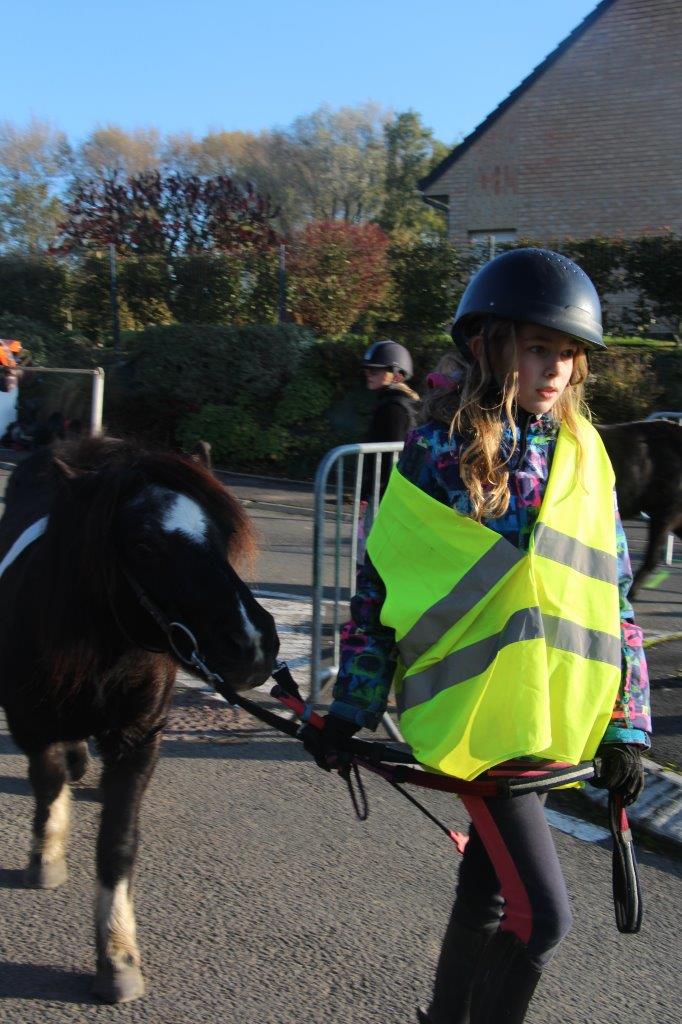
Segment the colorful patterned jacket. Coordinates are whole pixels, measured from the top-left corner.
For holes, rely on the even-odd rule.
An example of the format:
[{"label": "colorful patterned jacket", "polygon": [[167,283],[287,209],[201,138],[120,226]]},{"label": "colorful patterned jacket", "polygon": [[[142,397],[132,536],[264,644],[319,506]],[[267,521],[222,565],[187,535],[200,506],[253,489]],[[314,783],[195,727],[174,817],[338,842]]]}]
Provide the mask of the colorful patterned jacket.
[{"label": "colorful patterned jacket", "polygon": [[[382,625],[380,618],[386,591],[381,579],[368,556],[358,574],[357,591],[351,602],[351,621],[343,628],[340,671],[335,687],[331,712],[365,727],[376,728],[385,709],[397,659],[394,631]],[[621,687],[604,740],[637,743],[648,748],[651,728],[648,672],[642,644],[642,630],[635,624],[633,610],[628,598],[632,574],[626,539],[616,505],[616,529],[623,665]],[[486,525],[523,550],[527,550],[531,533],[537,518],[547,482],[559,426],[547,416],[530,417],[526,430],[525,449],[521,446],[511,459],[521,461],[510,473],[509,482],[511,496],[508,511],[498,519],[484,520]],[[430,422],[408,434],[398,467],[403,476],[433,497],[463,514],[471,514],[470,501],[459,472],[459,452],[461,441],[449,438],[447,427],[435,422]],[[502,445],[510,448],[512,436],[508,427]]]}]

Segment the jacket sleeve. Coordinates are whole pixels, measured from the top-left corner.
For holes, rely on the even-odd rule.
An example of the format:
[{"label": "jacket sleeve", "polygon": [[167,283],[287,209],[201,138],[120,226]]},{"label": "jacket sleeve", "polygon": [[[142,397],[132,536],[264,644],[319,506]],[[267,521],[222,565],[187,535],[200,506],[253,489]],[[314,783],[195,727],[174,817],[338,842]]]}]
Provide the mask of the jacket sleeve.
[{"label": "jacket sleeve", "polygon": [[333,691],[333,702],[329,711],[360,726],[376,730],[385,709],[397,661],[397,650],[394,630],[381,624],[380,617],[386,594],[385,587],[370,558],[366,556],[364,566],[358,573],[356,593],[351,601],[351,619],[343,628],[341,636],[340,670]]},{"label": "jacket sleeve", "polygon": [[610,723],[604,736],[604,742],[624,742],[650,747],[651,714],[648,670],[643,645],[643,631],[634,621],[634,612],[628,596],[632,581],[632,571],[626,538],[619,515],[616,498],[614,493],[621,627],[622,669],[620,690],[616,699]]}]

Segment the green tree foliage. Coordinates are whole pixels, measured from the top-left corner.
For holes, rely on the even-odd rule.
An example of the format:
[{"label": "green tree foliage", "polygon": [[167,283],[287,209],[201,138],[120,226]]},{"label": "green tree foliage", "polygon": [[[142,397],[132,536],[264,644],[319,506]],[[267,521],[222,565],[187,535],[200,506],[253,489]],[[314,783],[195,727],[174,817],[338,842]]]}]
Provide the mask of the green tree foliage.
[{"label": "green tree foliage", "polygon": [[434,162],[434,158],[440,159],[446,147],[434,140],[432,132],[422,124],[420,115],[409,109],[384,124],[384,136],[386,151],[386,164],[383,202],[378,222],[382,228],[390,234],[401,234],[416,239],[423,235],[442,236],[445,232],[445,218],[425,204],[417,187],[418,181],[427,174]]},{"label": "green tree foliage", "polygon": [[342,335],[368,310],[380,304],[386,296],[389,285],[387,258],[388,238],[376,224],[349,225],[339,221],[318,221],[308,225],[296,235],[290,258],[290,308],[296,321],[305,324],[320,333],[335,337]]},{"label": "green tree foliage", "polygon": [[0,123],[0,245],[6,250],[28,253],[36,253],[46,250],[52,242],[63,210],[59,191],[65,175],[70,167],[71,151],[65,135],[41,121],[33,120],[25,127],[21,128],[6,122]]}]

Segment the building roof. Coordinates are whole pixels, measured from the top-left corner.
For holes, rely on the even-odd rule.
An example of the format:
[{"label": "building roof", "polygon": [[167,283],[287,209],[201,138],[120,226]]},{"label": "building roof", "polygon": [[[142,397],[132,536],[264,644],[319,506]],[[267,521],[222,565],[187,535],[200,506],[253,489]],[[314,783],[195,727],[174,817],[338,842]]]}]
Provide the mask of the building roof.
[{"label": "building roof", "polygon": [[426,176],[418,181],[418,188],[423,191],[429,187],[441,177],[495,122],[517,99],[531,87],[538,78],[556,62],[571,45],[587,31],[616,0],[602,0],[597,6],[503,101],[459,144]]}]

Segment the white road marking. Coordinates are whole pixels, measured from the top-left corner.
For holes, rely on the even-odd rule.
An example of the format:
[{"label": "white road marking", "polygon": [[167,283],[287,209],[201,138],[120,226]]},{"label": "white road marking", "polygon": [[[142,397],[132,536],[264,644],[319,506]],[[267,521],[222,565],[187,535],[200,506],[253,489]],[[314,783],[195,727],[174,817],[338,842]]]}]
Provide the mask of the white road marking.
[{"label": "white road marking", "polygon": [[550,825],[565,833],[573,836],[584,841],[595,843],[610,840],[610,832],[606,829],[583,820],[551,809],[546,809],[546,816]]}]

